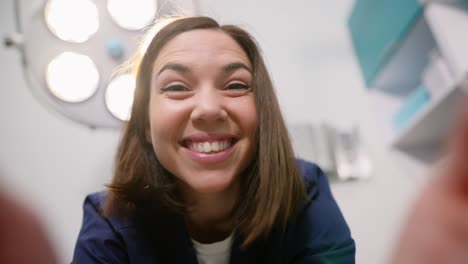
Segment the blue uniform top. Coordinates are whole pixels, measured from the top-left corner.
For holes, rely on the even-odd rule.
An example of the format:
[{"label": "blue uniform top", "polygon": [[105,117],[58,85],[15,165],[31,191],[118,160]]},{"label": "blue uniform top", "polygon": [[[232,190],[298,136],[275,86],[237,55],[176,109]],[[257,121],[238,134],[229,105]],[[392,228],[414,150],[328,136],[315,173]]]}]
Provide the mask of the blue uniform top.
[{"label": "blue uniform top", "polygon": [[[230,263],[319,263],[342,264],[355,263],[355,243],[351,236],[350,231],[331,193],[327,178],[321,170],[314,164],[303,161],[298,161],[306,184],[307,194],[307,200],[302,209],[288,224],[284,232],[274,228],[266,239],[254,243],[245,250],[240,249],[241,239],[235,237],[231,250]],[[145,217],[123,218],[113,217],[109,218],[103,217],[100,213],[100,209],[106,197],[106,191],[88,195],[84,203],[84,217],[82,226],[76,245],[73,258],[73,263],[80,264],[102,263],[117,264],[122,263],[149,264],[172,263],[197,263],[196,253],[182,217],[142,213]]]}]

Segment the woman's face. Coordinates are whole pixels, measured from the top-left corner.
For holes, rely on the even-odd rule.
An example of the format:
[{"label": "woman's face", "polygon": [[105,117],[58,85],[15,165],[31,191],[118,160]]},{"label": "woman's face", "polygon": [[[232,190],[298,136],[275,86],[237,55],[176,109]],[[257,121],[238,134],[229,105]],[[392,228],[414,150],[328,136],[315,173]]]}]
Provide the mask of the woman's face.
[{"label": "woman's face", "polygon": [[177,178],[185,191],[202,194],[229,192],[237,190],[239,181],[239,175],[250,163],[256,150],[255,134],[257,127],[257,117],[252,88],[252,65],[243,49],[227,34],[219,30],[209,29],[199,29],[180,34],[170,41],[163,47],[155,61],[152,75],[149,110],[149,127],[147,133],[157,157],[163,166]]}]

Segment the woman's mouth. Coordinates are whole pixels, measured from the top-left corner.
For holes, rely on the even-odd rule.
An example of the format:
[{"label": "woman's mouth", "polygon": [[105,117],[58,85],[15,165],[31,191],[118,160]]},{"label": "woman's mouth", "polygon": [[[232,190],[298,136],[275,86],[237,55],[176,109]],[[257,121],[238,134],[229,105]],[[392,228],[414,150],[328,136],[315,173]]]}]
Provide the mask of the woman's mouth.
[{"label": "woman's mouth", "polygon": [[199,137],[187,138],[180,142],[181,146],[186,150],[184,152],[195,161],[201,163],[212,164],[222,162],[230,156],[233,151],[236,144],[239,139],[232,137],[228,137],[224,136],[219,138],[201,138]]},{"label": "woman's mouth", "polygon": [[214,153],[225,150],[231,146],[231,142],[228,140],[224,140],[220,141],[202,142],[189,142],[186,147],[192,151],[202,153]]}]

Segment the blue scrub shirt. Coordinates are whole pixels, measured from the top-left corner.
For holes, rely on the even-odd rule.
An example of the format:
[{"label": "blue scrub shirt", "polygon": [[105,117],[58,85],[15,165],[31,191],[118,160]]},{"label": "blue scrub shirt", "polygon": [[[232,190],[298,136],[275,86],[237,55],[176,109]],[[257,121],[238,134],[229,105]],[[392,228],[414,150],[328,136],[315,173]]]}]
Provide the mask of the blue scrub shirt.
[{"label": "blue scrub shirt", "polygon": [[[255,242],[245,250],[240,249],[241,238],[235,237],[231,251],[230,263],[311,263],[350,264],[355,263],[355,244],[344,218],[331,193],[327,178],[318,166],[312,163],[298,160],[307,190],[307,198],[302,209],[288,224],[285,233],[275,227],[267,238],[260,241]],[[82,227],[77,241],[73,258],[73,263],[80,264],[102,263],[117,264],[121,263],[142,264],[179,263],[197,263],[196,253],[186,228],[183,217],[169,214],[165,215],[142,212],[143,217],[125,218],[114,217],[108,218],[101,216],[101,208],[106,198],[107,192],[99,192],[87,196],[84,203],[84,215]]]}]

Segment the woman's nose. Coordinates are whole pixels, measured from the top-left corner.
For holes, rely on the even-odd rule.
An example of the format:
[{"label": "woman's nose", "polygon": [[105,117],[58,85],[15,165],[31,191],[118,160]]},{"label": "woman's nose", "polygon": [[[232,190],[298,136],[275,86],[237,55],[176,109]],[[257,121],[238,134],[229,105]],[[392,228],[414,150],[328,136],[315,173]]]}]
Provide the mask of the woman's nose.
[{"label": "woman's nose", "polygon": [[218,89],[214,88],[208,88],[204,89],[198,90],[195,99],[195,105],[191,115],[192,120],[197,121],[211,122],[224,120],[228,117],[223,104],[223,97]]}]

